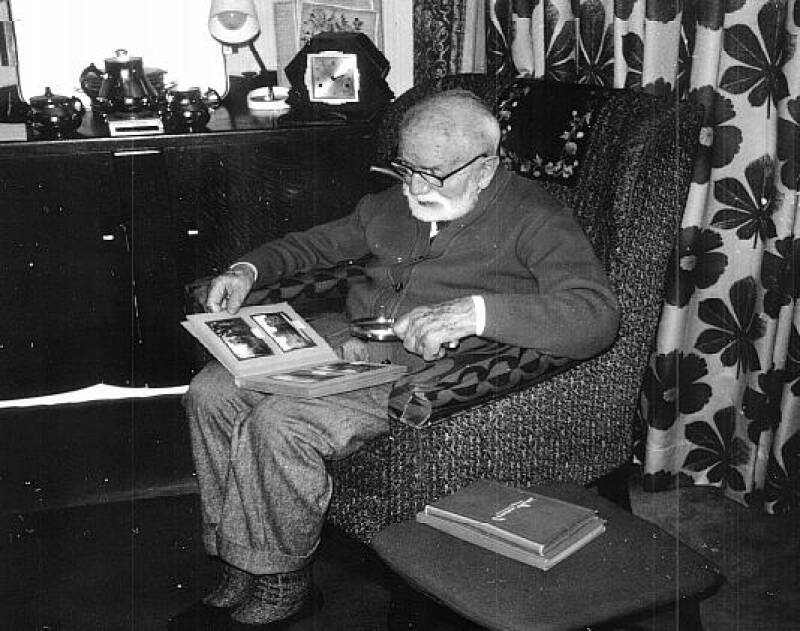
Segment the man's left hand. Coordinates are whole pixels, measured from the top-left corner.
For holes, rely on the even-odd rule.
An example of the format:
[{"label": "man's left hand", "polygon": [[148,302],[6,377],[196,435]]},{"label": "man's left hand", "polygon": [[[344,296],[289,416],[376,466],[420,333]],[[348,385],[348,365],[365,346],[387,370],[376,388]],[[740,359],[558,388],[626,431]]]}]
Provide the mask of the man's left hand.
[{"label": "man's left hand", "polygon": [[410,352],[420,355],[427,361],[442,358],[445,353],[445,346],[452,346],[465,337],[476,334],[476,313],[473,299],[469,296],[434,305],[418,307],[398,318],[394,325],[394,331],[403,342],[404,347]]}]

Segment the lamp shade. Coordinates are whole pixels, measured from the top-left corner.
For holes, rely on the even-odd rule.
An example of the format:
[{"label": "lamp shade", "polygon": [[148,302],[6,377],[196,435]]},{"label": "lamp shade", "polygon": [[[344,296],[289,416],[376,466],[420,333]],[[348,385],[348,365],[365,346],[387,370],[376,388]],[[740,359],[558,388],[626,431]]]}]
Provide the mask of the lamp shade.
[{"label": "lamp shade", "polygon": [[252,40],[258,35],[260,27],[253,0],[212,0],[208,24],[209,31],[213,37],[224,44],[233,45],[238,45],[246,43]]}]

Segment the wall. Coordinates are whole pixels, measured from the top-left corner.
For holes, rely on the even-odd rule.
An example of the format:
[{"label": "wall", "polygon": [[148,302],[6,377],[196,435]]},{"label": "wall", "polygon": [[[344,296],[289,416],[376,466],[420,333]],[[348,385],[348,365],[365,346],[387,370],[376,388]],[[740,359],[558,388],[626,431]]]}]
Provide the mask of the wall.
[{"label": "wall", "polygon": [[208,3],[191,0],[136,0],[81,0],[77,3],[60,0],[10,0],[16,35],[22,96],[27,100],[42,93],[48,85],[57,94],[74,94],[79,88],[79,78],[83,69],[91,63],[102,69],[106,58],[114,57],[116,49],[126,49],[131,56],[141,57],[145,67],[156,67],[167,71],[167,79],[185,86],[212,87],[222,92],[226,87],[226,76],[219,45],[207,31]]}]

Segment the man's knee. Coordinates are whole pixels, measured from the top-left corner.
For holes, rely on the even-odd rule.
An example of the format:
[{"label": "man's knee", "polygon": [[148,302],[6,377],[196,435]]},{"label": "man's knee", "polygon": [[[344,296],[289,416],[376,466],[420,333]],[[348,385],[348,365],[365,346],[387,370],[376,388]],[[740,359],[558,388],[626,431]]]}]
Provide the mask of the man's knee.
[{"label": "man's knee", "polygon": [[183,398],[184,407],[189,411],[213,409],[230,402],[236,394],[238,389],[235,385],[228,371],[216,361],[212,361],[205,366],[191,381]]},{"label": "man's knee", "polygon": [[308,399],[276,395],[264,400],[247,419],[245,430],[266,449],[276,452],[295,453],[310,448],[326,459],[343,457],[352,453],[367,441],[375,438],[389,430],[385,414],[368,414],[363,410],[345,405],[343,401],[335,401],[330,398]]}]

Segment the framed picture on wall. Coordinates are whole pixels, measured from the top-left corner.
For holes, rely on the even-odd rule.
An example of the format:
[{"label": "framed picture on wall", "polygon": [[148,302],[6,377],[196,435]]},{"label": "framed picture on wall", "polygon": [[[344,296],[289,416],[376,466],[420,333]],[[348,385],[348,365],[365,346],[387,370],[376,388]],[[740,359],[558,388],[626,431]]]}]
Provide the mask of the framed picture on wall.
[{"label": "framed picture on wall", "polygon": [[[332,2],[324,2],[309,0],[273,0],[275,54],[278,68],[282,71],[297,53],[313,35],[322,32],[361,32],[368,36],[379,50],[383,50],[382,7],[382,0],[336,0]],[[279,72],[280,79],[285,80],[283,73]]]},{"label": "framed picture on wall", "polygon": [[[317,33],[330,31],[343,32],[360,32],[366,34],[378,48],[382,49],[382,41],[380,25],[380,5],[376,8],[361,9],[319,2],[302,1],[300,11],[300,43],[301,47]],[[366,2],[355,2],[352,4],[363,5],[372,3]]]}]

